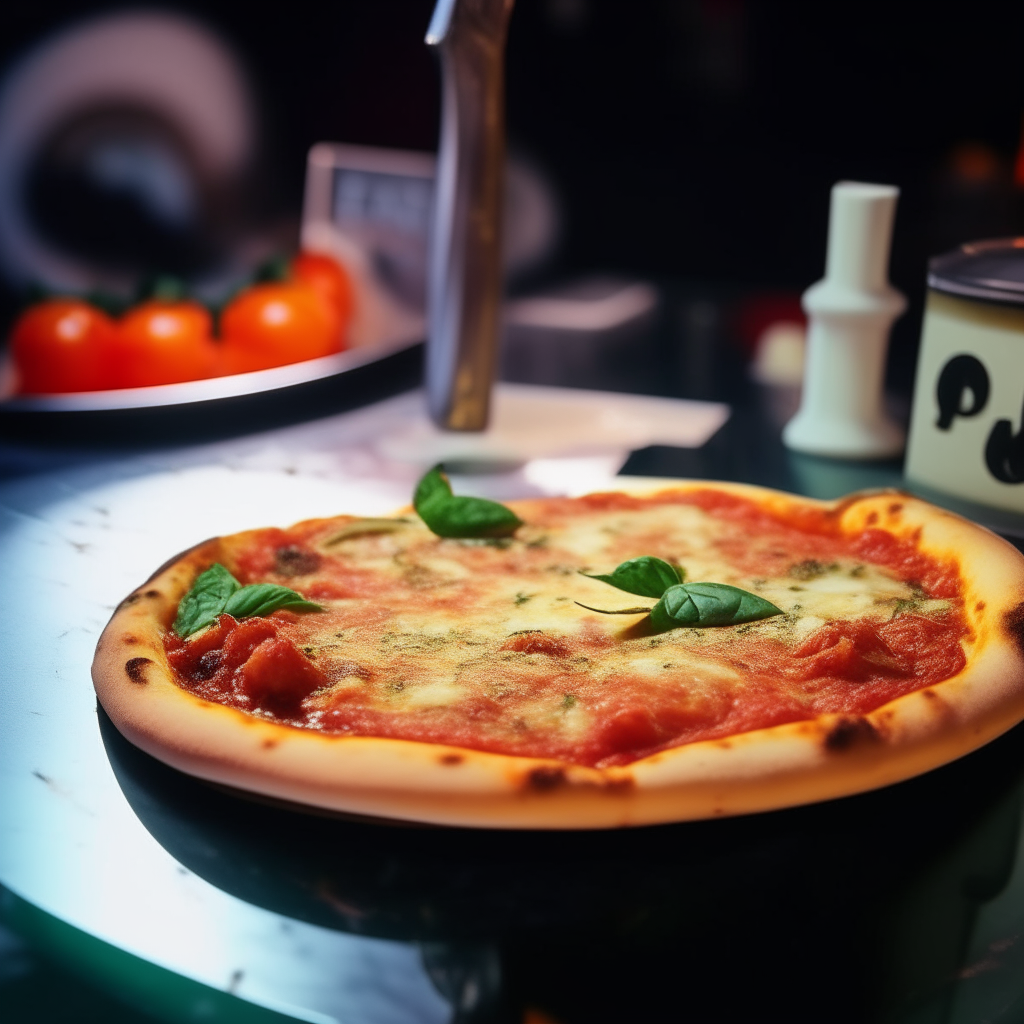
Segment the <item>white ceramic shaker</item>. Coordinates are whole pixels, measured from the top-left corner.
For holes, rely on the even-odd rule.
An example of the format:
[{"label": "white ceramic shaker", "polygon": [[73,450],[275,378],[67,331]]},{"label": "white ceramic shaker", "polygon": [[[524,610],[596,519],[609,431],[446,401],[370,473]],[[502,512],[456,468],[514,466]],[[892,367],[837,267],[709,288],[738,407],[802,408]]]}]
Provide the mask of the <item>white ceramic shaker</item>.
[{"label": "white ceramic shaker", "polygon": [[806,361],[800,409],[783,430],[783,441],[789,448],[806,453],[849,459],[881,458],[898,454],[904,446],[904,431],[888,417],[883,405],[885,360],[891,324],[906,309],[906,300],[888,283],[888,266],[895,207],[899,192],[895,186],[841,181],[832,188],[825,278],[804,292],[802,304],[809,318]]}]

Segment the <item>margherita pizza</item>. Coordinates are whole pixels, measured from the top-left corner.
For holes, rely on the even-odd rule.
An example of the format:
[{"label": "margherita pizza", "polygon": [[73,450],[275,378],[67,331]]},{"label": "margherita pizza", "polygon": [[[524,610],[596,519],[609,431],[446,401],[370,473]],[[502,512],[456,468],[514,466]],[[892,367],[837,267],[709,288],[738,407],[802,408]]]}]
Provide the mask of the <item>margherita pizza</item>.
[{"label": "margherita pizza", "polygon": [[898,492],[868,493],[826,503],[747,486],[700,482],[624,481],[621,492],[532,500],[503,505],[456,497],[435,470],[434,491],[421,485],[415,508],[383,520],[342,516],[211,539],[174,560],[122,603],[100,640],[92,673],[100,701],[120,731],[138,746],[186,773],[264,795],[349,813],[451,825],[523,828],[600,828],[733,815],[852,794],[908,778],[973,750],[1024,719],[1024,557],[998,537],[950,513]]}]

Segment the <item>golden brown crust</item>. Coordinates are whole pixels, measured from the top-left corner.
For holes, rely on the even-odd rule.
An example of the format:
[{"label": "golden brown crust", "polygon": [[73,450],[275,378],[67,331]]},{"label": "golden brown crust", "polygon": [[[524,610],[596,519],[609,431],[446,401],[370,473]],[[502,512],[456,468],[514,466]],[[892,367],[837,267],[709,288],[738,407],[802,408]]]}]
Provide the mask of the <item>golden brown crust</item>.
[{"label": "golden brown crust", "polygon": [[972,523],[897,491],[862,493],[829,504],[749,486],[694,481],[630,480],[619,489],[633,494],[710,487],[749,498],[780,513],[809,508],[828,509],[844,533],[855,533],[870,525],[916,542],[922,552],[960,564],[967,620],[974,634],[962,673],[897,699],[864,716],[832,715],[670,749],[622,767],[594,768],[395,739],[329,736],[278,724],[195,696],[174,683],[161,638],[198,569],[221,557],[233,538],[210,540],[173,561],[121,604],[99,641],[92,675],[101,703],[119,730],[134,743],[172,766],[205,779],[291,801],[345,812],[450,825],[548,829],[613,827],[705,818],[779,808],[857,793],[909,778],[972,751],[1024,719],[1024,558],[1012,546]]}]

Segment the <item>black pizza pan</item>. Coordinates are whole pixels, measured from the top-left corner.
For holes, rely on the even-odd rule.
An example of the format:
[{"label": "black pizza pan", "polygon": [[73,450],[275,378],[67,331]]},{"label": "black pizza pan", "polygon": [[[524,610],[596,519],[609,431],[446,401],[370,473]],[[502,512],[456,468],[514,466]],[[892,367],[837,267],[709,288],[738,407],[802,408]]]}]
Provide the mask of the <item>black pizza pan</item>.
[{"label": "black pizza pan", "polygon": [[[874,792],[804,807],[718,820],[605,831],[543,832],[424,827],[393,822],[351,819],[260,800],[194,779],[162,764],[123,739],[100,709],[102,736],[118,782],[143,825],[184,867],[238,898],[290,918],[363,935],[418,941],[448,957],[479,957],[481,949],[499,949],[505,986],[525,986],[542,1006],[593,1007],[594,1017],[569,1013],[567,1020],[607,1019],[605,1010],[660,1019],[683,985],[695,1019],[817,1020],[827,1004],[829,1020],[902,1019],[902,1011],[922,1001],[950,1000],[978,908],[1005,888],[1015,859],[1024,775],[1024,725],[951,765]],[[728,992],[731,1009],[722,1016],[722,992]],[[741,990],[733,984],[738,972],[746,979]]]}]

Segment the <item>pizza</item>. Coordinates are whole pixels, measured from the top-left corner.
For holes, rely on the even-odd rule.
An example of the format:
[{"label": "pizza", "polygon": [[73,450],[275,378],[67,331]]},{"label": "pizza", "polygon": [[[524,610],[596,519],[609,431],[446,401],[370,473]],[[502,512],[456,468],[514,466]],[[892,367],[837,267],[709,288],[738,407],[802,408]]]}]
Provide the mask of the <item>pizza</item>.
[{"label": "pizza", "polygon": [[1024,719],[1024,556],[985,529],[899,491],[862,493],[829,503],[749,486],[693,481],[624,481],[617,492],[497,504],[455,496],[438,472],[422,482],[413,508],[380,520],[341,516],[211,539],[172,560],[121,604],[100,639],[92,672],[99,700],[120,732],[141,748],[185,773],[252,793],[343,813],[457,826],[558,829],[614,827],[735,815],[835,798],[903,780],[966,754]]}]

